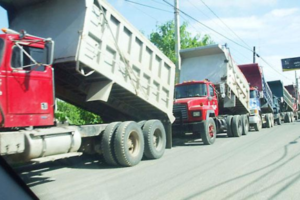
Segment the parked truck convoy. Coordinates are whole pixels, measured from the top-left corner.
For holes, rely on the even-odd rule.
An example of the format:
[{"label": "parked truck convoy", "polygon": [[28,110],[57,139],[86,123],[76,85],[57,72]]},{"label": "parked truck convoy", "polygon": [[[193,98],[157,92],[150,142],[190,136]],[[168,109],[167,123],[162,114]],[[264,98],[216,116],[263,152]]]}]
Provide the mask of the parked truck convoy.
[{"label": "parked truck convoy", "polygon": [[278,122],[276,123],[280,124],[283,119],[285,123],[289,123],[293,121],[294,121],[294,113],[293,115],[295,99],[294,101],[294,99],[285,88],[281,80],[277,80],[275,81],[271,81],[267,82],[273,94],[274,108],[275,106],[274,113],[274,119]]},{"label": "parked truck convoy", "polygon": [[250,85],[250,109],[249,124],[253,126],[258,132],[263,126],[269,128],[273,127],[274,123],[273,114],[273,95],[271,91],[264,78],[264,75],[261,67],[256,63],[251,64],[246,64],[238,66],[245,76],[247,80]]},{"label": "parked truck convoy", "polygon": [[[0,5],[8,11],[10,29],[2,29],[4,33],[0,35],[0,155],[11,161],[28,161],[35,158],[80,151],[85,153],[102,154],[106,162],[111,165],[133,166],[139,163],[143,156],[152,159],[157,159],[163,156],[165,148],[172,148],[172,131],[178,133],[191,132],[201,137],[205,144],[214,144],[217,133],[226,131],[229,138],[248,134],[249,126],[249,117],[252,113],[250,106],[250,89],[247,80],[231,57],[229,50],[226,46],[217,45],[181,50],[182,64],[180,78],[181,83],[176,85],[174,94],[175,65],[104,0],[42,0],[12,1],[0,0]],[[55,97],[101,116],[104,124],[77,126],[56,126],[54,117]],[[283,103],[287,101],[284,93],[284,102],[279,101],[281,115],[288,110]],[[13,30],[23,30],[18,32]]]},{"label": "parked truck convoy", "polygon": [[216,137],[217,132],[227,131],[228,137],[237,137],[248,134],[249,126],[248,115],[250,114],[249,105],[249,86],[245,77],[233,60],[226,46],[216,45],[180,50],[181,61],[180,82],[175,88],[175,99],[173,108],[176,119],[173,125],[173,132],[178,134],[189,132],[201,137],[205,144],[214,144]]},{"label": "parked truck convoy", "polygon": [[[166,146],[171,149],[172,143],[171,123],[174,119],[172,112],[172,107],[174,88],[175,66],[167,57],[105,1],[79,0],[49,1],[45,0],[11,1],[1,0],[0,5],[8,11],[10,29],[3,29],[4,33],[0,35],[0,88],[1,92],[0,105],[1,111],[0,154],[10,160],[14,159],[27,161],[34,158],[79,151],[89,153],[103,154],[106,162],[113,165],[130,166],[138,164],[143,156],[152,159],[160,158],[163,154]],[[60,127],[54,126],[54,110],[56,97],[86,110],[100,115],[106,124],[79,126],[70,126]],[[26,30],[29,34],[24,31],[19,33],[12,30]]]}]

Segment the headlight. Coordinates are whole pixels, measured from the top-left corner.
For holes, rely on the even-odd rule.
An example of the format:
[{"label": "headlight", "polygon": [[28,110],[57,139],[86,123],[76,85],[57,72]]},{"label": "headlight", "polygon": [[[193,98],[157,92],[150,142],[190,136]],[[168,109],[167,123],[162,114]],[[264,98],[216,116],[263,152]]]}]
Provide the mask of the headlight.
[{"label": "headlight", "polygon": [[252,110],[250,110],[250,114],[253,115],[259,114],[259,111],[256,109]]},{"label": "headlight", "polygon": [[250,110],[250,115],[254,115],[258,114],[258,110],[256,109],[252,110]]},{"label": "headlight", "polygon": [[196,112],[192,112],[192,116],[195,117],[200,117],[201,116],[201,112],[199,111],[194,111]]}]

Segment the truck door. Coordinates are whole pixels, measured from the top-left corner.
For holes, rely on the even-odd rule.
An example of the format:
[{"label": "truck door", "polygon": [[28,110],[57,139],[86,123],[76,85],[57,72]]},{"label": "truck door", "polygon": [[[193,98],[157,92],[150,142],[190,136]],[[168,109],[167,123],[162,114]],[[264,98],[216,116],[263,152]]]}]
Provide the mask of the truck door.
[{"label": "truck door", "polygon": [[8,97],[7,95],[8,103],[8,114],[18,114],[16,115],[25,114],[49,114],[53,112],[53,92],[52,69],[48,67],[42,65],[38,65],[35,63],[46,63],[47,58],[47,54],[45,53],[45,49],[27,46],[15,45],[12,48],[12,53],[10,61],[7,65],[7,89]]}]

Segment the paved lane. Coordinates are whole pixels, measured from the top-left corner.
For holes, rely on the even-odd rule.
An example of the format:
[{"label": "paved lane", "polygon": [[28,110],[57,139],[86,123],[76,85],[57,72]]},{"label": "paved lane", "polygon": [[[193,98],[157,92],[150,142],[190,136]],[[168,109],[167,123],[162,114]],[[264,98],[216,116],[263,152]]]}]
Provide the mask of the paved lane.
[{"label": "paved lane", "polygon": [[219,135],[214,145],[210,146],[203,145],[199,142],[189,142],[178,139],[174,140],[174,148],[166,151],[165,155],[160,160],[143,160],[139,165],[129,168],[110,168],[94,157],[85,157],[69,159],[51,163],[44,164],[34,169],[20,171],[20,175],[41,199],[128,199],[132,200],[151,199],[225,199],[300,199],[300,122],[289,123],[269,129],[264,129],[260,132],[251,132],[246,136],[239,138],[228,138],[224,135]]}]

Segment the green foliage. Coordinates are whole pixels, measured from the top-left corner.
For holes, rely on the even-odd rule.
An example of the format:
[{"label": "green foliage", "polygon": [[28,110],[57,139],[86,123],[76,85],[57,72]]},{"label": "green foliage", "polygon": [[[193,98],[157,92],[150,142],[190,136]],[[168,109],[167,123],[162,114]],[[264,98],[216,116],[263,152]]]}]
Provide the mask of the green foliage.
[{"label": "green foliage", "polygon": [[[176,63],[175,48],[175,30],[174,28],[175,26],[173,21],[169,21],[162,25],[157,25],[156,30],[157,28],[157,31],[150,34],[150,41],[156,45],[161,51],[175,63]],[[215,44],[214,43],[209,35],[204,35],[202,38],[200,34],[198,34],[194,36],[189,32],[187,30],[188,23],[184,22],[180,27],[181,49],[191,48],[195,47],[204,46],[211,44]]]},{"label": "green foliage", "polygon": [[55,116],[58,121],[60,122],[64,122],[68,121],[70,124],[77,125],[94,124],[101,123],[102,121],[100,116],[94,114],[72,105],[60,100],[58,100],[57,103],[57,111],[55,112]]}]

